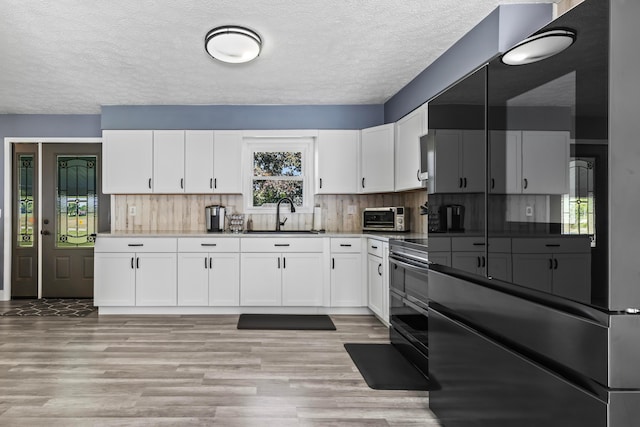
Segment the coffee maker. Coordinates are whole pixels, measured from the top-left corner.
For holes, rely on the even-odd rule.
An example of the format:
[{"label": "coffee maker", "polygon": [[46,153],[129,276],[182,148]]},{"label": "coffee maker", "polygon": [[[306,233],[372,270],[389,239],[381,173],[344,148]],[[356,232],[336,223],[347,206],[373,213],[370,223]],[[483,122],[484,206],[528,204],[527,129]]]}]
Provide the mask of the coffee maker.
[{"label": "coffee maker", "polygon": [[464,232],[464,206],[460,205],[444,205],[439,208],[440,230],[443,232]]},{"label": "coffee maker", "polygon": [[225,228],[225,207],[218,205],[213,205],[205,207],[205,212],[206,224],[207,232],[224,232]]}]

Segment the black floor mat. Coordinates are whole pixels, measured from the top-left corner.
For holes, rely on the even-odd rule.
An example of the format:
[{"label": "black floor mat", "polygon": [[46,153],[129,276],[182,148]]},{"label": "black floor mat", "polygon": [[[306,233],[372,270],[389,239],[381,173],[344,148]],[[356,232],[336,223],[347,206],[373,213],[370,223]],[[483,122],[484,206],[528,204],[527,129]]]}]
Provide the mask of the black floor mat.
[{"label": "black floor mat", "polygon": [[81,299],[43,298],[44,299],[31,300],[20,305],[2,314],[2,316],[6,316],[29,317],[34,316],[43,317],[47,316],[66,317],[84,317],[96,310],[91,299]]},{"label": "black floor mat", "polygon": [[384,390],[430,390],[428,379],[391,344],[348,344],[344,346],[369,387],[373,389]]},{"label": "black floor mat", "polygon": [[264,314],[241,314],[236,329],[276,330],[337,330],[329,316],[325,315],[286,315]]}]

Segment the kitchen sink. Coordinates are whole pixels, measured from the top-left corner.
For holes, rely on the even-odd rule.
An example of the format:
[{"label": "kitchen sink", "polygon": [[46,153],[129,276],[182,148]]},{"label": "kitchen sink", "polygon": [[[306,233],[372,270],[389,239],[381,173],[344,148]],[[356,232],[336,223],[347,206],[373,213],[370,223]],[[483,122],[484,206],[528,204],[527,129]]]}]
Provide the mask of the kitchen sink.
[{"label": "kitchen sink", "polygon": [[318,231],[310,230],[282,230],[278,231],[274,230],[246,230],[245,233],[248,234],[318,234]]}]

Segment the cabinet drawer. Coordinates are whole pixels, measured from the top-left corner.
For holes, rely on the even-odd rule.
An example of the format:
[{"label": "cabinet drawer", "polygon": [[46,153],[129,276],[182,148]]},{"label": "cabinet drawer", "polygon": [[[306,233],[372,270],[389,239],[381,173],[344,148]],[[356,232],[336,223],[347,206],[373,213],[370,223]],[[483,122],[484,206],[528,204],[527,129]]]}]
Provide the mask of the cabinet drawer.
[{"label": "cabinet drawer", "polygon": [[96,239],[95,252],[176,252],[177,248],[177,238],[144,238],[122,237],[99,237]]},{"label": "cabinet drawer", "polygon": [[312,237],[306,238],[263,238],[243,238],[241,242],[241,248],[242,252],[323,252],[323,238]]},{"label": "cabinet drawer", "polygon": [[[451,243],[452,251],[456,252],[461,251],[465,251],[469,252],[476,251],[485,251],[484,236],[479,236],[477,237],[451,237]],[[511,253],[511,238],[489,238],[489,252],[498,253]]]},{"label": "cabinet drawer", "polygon": [[444,252],[451,251],[451,237],[428,237],[428,253],[435,252]]},{"label": "cabinet drawer", "polygon": [[178,252],[239,252],[240,248],[240,238],[178,238]]},{"label": "cabinet drawer", "polygon": [[566,237],[542,238],[514,238],[512,243],[513,247],[513,253],[590,253],[590,240],[588,236],[568,236]]},{"label": "cabinet drawer", "polygon": [[331,238],[331,253],[357,253],[361,251],[362,239],[360,238]]},{"label": "cabinet drawer", "polygon": [[379,257],[383,257],[383,242],[375,239],[368,239],[368,241],[367,250],[369,254]]}]

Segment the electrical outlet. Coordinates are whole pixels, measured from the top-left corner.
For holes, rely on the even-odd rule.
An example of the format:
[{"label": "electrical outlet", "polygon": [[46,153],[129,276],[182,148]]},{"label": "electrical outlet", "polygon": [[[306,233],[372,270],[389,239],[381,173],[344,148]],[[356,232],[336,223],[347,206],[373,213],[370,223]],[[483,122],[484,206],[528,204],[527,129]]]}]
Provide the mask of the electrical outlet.
[{"label": "electrical outlet", "polygon": [[525,215],[528,217],[532,217],[534,211],[533,206],[526,206],[525,211]]},{"label": "electrical outlet", "polygon": [[356,213],[356,206],[354,205],[349,205],[347,208],[347,214],[350,215],[355,215]]},{"label": "electrical outlet", "polygon": [[132,216],[136,216],[137,211],[136,206],[130,206],[129,209],[129,215]]}]

